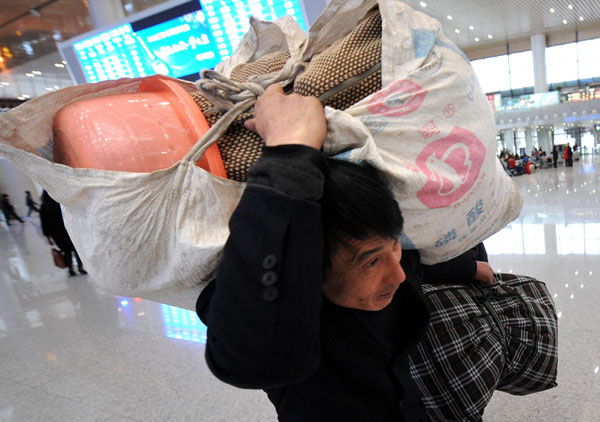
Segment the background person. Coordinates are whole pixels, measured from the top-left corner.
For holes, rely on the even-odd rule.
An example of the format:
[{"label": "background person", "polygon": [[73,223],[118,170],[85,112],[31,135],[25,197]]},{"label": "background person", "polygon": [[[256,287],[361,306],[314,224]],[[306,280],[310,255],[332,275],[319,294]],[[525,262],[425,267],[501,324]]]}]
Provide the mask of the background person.
[{"label": "background person", "polygon": [[5,216],[7,225],[10,226],[10,219],[13,218],[24,224],[24,220],[16,214],[14,207],[10,202],[8,194],[3,194],[1,204],[0,206]]},{"label": "background person", "polygon": [[26,195],[25,203],[28,208],[28,212],[27,217],[30,217],[32,211],[36,211],[36,212],[40,213],[37,202],[35,202],[31,196],[31,195],[30,191],[25,191]]},{"label": "background person", "polygon": [[69,276],[75,276],[76,274],[73,269],[73,253],[77,262],[79,273],[83,275],[87,274],[83,267],[83,264],[65,228],[60,204],[50,197],[45,190],[42,195],[42,203],[40,212],[41,224],[43,233],[47,238],[50,245],[56,244],[62,253],[66,264],[68,268]]}]

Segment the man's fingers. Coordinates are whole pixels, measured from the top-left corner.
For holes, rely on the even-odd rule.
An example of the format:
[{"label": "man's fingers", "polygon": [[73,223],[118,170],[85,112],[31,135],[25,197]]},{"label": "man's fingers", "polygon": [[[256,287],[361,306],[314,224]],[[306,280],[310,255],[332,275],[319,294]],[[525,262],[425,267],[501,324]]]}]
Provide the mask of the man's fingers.
[{"label": "man's fingers", "polygon": [[274,95],[280,94],[284,94],[283,88],[278,84],[271,84],[265,91],[261,97],[268,97]]},{"label": "man's fingers", "polygon": [[251,131],[256,132],[256,122],[254,118],[253,118],[245,121],[244,124],[245,128]]}]

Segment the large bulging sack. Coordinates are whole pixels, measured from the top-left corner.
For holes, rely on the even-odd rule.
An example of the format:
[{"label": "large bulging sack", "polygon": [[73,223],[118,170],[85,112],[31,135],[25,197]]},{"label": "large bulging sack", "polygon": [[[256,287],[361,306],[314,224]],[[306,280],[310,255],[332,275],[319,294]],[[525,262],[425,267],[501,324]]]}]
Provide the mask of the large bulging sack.
[{"label": "large bulging sack", "polygon": [[[325,105],[329,133],[323,151],[338,158],[359,162],[366,159],[386,172],[406,219],[403,248],[420,250],[424,263],[437,263],[457,256],[504,227],[520,213],[521,198],[495,158],[495,120],[467,59],[441,32],[440,23],[400,2],[388,0],[332,0],[311,28],[308,37],[289,16],[276,22],[251,21],[251,28],[232,57],[197,83],[200,92],[187,82],[177,82],[195,101],[212,127],[180,161],[171,167],[148,173],[138,173],[67,167],[53,162],[52,121],[62,107],[80,100],[136,92],[143,79],[126,79],[71,87],[37,98],[0,117],[0,151],[42,186],[62,205],[66,226],[95,283],[108,291],[124,295],[133,295],[191,309],[200,290],[213,276],[228,234],[227,222],[244,189],[245,171],[260,155],[261,139],[243,129],[243,120],[251,116],[251,106],[263,88],[275,82],[304,95],[317,95]],[[195,164],[212,143],[217,143],[228,178],[217,177]]]}]

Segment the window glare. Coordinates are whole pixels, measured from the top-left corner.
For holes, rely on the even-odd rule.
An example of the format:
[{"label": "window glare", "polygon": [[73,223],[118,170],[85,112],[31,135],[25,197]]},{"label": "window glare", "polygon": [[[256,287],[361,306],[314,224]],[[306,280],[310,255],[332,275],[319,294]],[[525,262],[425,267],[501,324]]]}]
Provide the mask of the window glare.
[{"label": "window glare", "polygon": [[595,77],[600,77],[600,54],[598,54],[600,50],[600,38],[596,39],[579,42],[578,46],[579,66],[579,79],[589,79]]},{"label": "window glare", "polygon": [[577,72],[577,48],[576,43],[570,43],[568,44],[560,45],[546,48],[546,59],[547,81],[549,84],[576,80],[578,79]]},{"label": "window glare", "polygon": [[531,50],[527,51],[511,54],[509,55],[510,69],[511,88],[516,89],[535,86],[534,79],[533,56]]},{"label": "window glare", "polygon": [[472,61],[473,68],[478,78],[483,91],[487,93],[508,90],[510,89],[508,58],[506,55]]},{"label": "window glare", "polygon": [[[588,81],[595,78],[600,78],[600,38],[549,47],[545,48],[547,84],[558,84],[579,80]],[[482,90],[486,93],[490,93],[534,87],[535,81],[533,58],[532,50],[481,59],[472,61],[472,66],[479,80]]]}]

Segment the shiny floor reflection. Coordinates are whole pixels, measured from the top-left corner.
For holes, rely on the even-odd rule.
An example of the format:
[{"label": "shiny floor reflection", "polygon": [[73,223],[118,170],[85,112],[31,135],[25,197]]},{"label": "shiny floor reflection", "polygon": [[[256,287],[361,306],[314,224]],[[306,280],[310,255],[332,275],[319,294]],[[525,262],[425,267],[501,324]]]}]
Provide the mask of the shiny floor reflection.
[{"label": "shiny floor reflection", "polygon": [[496,392],[484,415],[484,421],[494,422],[523,421],[563,421],[590,422],[600,420],[600,410],[597,403],[600,392],[600,316],[597,310],[600,297],[600,284],[597,279],[600,274],[600,243],[600,159],[596,156],[585,156],[571,168],[543,169],[532,175],[519,176],[514,179],[524,199],[523,211],[517,220],[485,242],[492,267],[497,271],[530,275],[545,282],[554,298],[559,319],[559,360],[558,387],[544,392],[522,397]]},{"label": "shiny floor reflection", "polygon": [[68,277],[67,272],[53,266],[50,249],[39,228],[39,218],[33,217],[23,225],[13,224],[10,229],[0,228],[0,400],[0,422],[61,421],[234,421],[238,420],[263,421],[275,420],[275,413],[262,392],[235,389],[216,380],[207,369],[204,360],[206,329],[193,312],[134,298],[119,297],[106,294],[95,288],[87,276]]},{"label": "shiny floor reflection", "polygon": [[[203,358],[206,329],[191,312],[138,299],[108,295],[95,288],[88,276],[68,277],[66,271],[53,267],[49,248],[40,231],[38,217],[33,217],[23,225],[16,223],[9,229],[0,229],[0,421],[236,421],[276,421],[275,413],[262,392],[235,389],[216,380],[207,369]],[[559,387],[545,392],[521,398],[497,392],[483,417],[485,422],[558,421],[594,422],[600,419],[596,403],[600,392],[600,316],[597,311],[600,288],[597,278],[600,273],[600,162],[597,157],[586,156],[571,168],[545,169],[533,174],[514,178],[524,198],[523,212],[515,222],[485,242],[494,270],[530,275],[546,282],[555,299],[559,318],[560,340]]]}]

